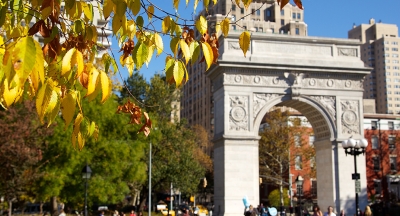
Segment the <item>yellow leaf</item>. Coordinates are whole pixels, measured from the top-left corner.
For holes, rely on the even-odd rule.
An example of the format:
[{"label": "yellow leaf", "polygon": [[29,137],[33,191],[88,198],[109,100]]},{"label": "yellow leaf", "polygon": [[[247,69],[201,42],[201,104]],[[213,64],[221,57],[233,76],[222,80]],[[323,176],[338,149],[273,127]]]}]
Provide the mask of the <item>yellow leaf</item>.
[{"label": "yellow leaf", "polygon": [[93,20],[93,7],[92,5],[85,2],[81,2],[83,9],[84,14],[87,19],[91,21]]},{"label": "yellow leaf", "polygon": [[121,65],[125,66],[125,68],[126,66],[130,75],[131,76],[132,76],[134,67],[134,62],[132,58],[132,56],[128,56],[127,58],[123,59],[124,57],[125,56],[121,55],[120,60]]},{"label": "yellow leaf", "polygon": [[52,8],[49,6],[45,8],[41,11],[42,17],[42,19],[45,20],[48,18],[52,11]]},{"label": "yellow leaf", "polygon": [[198,5],[198,1],[200,0],[194,0],[194,10],[195,12]]},{"label": "yellow leaf", "polygon": [[154,13],[154,6],[153,5],[149,5],[149,7],[147,9],[147,13],[149,21],[151,21],[152,18]]},{"label": "yellow leaf", "polygon": [[50,126],[59,112],[60,108],[60,98],[59,91],[57,91],[57,88],[52,88],[50,99],[46,110],[46,114],[48,115],[48,127]]},{"label": "yellow leaf", "polygon": [[111,13],[114,9],[115,5],[112,0],[105,0],[104,3],[103,10],[104,18],[107,19],[110,15]]},{"label": "yellow leaf", "polygon": [[181,85],[184,74],[184,72],[179,70],[179,61],[175,61],[173,67],[173,77],[175,81],[176,85],[176,87],[179,87]]},{"label": "yellow leaf", "polygon": [[5,104],[3,104],[7,107],[9,107],[20,99],[22,95],[23,91],[23,89],[22,89],[17,86],[13,88],[9,89],[9,83],[7,78],[5,78],[4,81],[2,88],[3,90],[3,97]]},{"label": "yellow leaf", "polygon": [[68,51],[63,58],[62,63],[62,69],[61,74],[62,76],[67,75],[68,75],[71,70],[71,60],[74,53],[76,49],[74,48],[73,48],[69,50]]},{"label": "yellow leaf", "polygon": [[155,45],[157,49],[157,56],[158,56],[162,53],[163,49],[163,42],[161,36],[157,33],[155,33],[154,36]]},{"label": "yellow leaf", "polygon": [[174,53],[174,54],[175,59],[177,57],[178,49],[178,45],[180,38],[178,37],[174,37],[170,42],[170,48],[173,53]]},{"label": "yellow leaf", "polygon": [[31,74],[31,78],[33,87],[35,91],[36,93],[39,87],[39,82],[41,81],[42,85],[44,82],[44,59],[43,52],[40,45],[37,41],[33,41],[35,42],[36,54],[36,58],[35,59],[36,61]]},{"label": "yellow leaf", "polygon": [[186,0],[186,8],[188,6],[189,0]]},{"label": "yellow leaf", "polygon": [[178,10],[180,0],[173,0],[173,5],[176,11]]},{"label": "yellow leaf", "polygon": [[180,73],[184,74],[183,75],[183,78],[181,82],[185,81],[186,82],[188,81],[189,77],[188,78],[188,74],[185,64],[184,65],[182,61],[179,61],[178,64],[179,69]]},{"label": "yellow leaf", "polygon": [[190,52],[191,54],[189,47],[185,41],[184,39],[180,39],[180,41],[179,41],[181,49],[186,61],[186,65],[187,64],[191,57]]},{"label": "yellow leaf", "polygon": [[221,25],[222,21],[221,23],[217,23],[215,29],[216,34],[218,34],[221,29]]},{"label": "yellow leaf", "polygon": [[213,4],[216,5],[218,0],[213,0]]},{"label": "yellow leaf", "polygon": [[99,73],[97,69],[95,67],[91,66],[92,67],[88,66],[90,67],[88,81],[88,88],[86,96],[90,95],[95,91],[98,77]]},{"label": "yellow leaf", "polygon": [[91,41],[95,42],[96,44],[97,42],[97,36],[98,38],[97,28],[94,26],[90,26],[91,30],[92,28],[92,33],[93,33]]},{"label": "yellow leaf", "polygon": [[112,21],[112,30],[114,35],[117,35],[117,33],[121,27],[123,22],[123,20],[124,16],[126,20],[126,18],[124,14],[120,15],[115,14]]},{"label": "yellow leaf", "polygon": [[252,1],[253,0],[242,0],[243,3],[245,8],[246,8],[246,11],[250,5]]},{"label": "yellow leaf", "polygon": [[206,42],[203,43],[201,43],[203,52],[207,66],[207,67],[206,71],[207,70],[209,69],[213,61],[213,52],[211,46]]},{"label": "yellow leaf", "polygon": [[117,14],[119,16],[124,15],[126,11],[127,7],[127,3],[124,1],[116,1],[115,3],[114,1],[116,7],[116,11],[115,14]]},{"label": "yellow leaf", "polygon": [[82,150],[85,144],[85,140],[84,137],[83,137],[81,132],[79,132],[78,135],[77,140],[78,138],[78,146],[80,150]]},{"label": "yellow leaf", "polygon": [[165,33],[163,34],[167,33],[170,27],[171,22],[171,18],[168,16],[164,18],[162,22],[162,33]]},{"label": "yellow leaf", "polygon": [[78,50],[76,50],[73,55],[71,59],[71,65],[72,67],[76,67],[77,73],[76,77],[79,77],[82,73],[84,69],[83,54]]},{"label": "yellow leaf", "polygon": [[137,43],[133,51],[133,59],[136,65],[136,68],[139,70],[143,65],[147,59],[149,51],[149,49],[145,43]]},{"label": "yellow leaf", "polygon": [[198,20],[197,20],[195,24],[198,31],[202,34],[206,33],[207,31],[207,21],[204,17],[204,16],[201,15]]},{"label": "yellow leaf", "polygon": [[36,53],[36,49],[34,39],[31,37],[25,37],[21,39],[15,44],[15,45],[12,56],[12,62],[13,68],[18,75],[20,80],[17,84],[22,87],[24,84],[26,80],[32,71],[35,64]]},{"label": "yellow leaf", "polygon": [[[237,6],[240,7],[240,0],[235,0]],[[280,0],[278,0],[278,1],[279,1]]]},{"label": "yellow leaf", "polygon": [[190,49],[191,61],[191,65],[193,65],[197,60],[200,54],[200,47],[197,41],[193,41],[190,45],[189,47]]},{"label": "yellow leaf", "polygon": [[77,134],[76,135],[79,133],[80,129],[80,125],[83,119],[83,117],[82,113],[78,113],[78,114],[74,122],[73,130],[73,134]]},{"label": "yellow leaf", "polygon": [[228,34],[230,27],[230,19],[226,18],[222,21],[221,22],[221,26],[222,32],[224,35],[225,38],[226,36],[227,38]]},{"label": "yellow leaf", "polygon": [[59,109],[56,109],[59,104],[60,90],[56,87],[54,82],[50,79],[48,79],[46,83],[40,88],[36,98],[36,107],[38,112],[39,118],[42,123],[44,122],[44,117],[48,114],[50,114],[49,119],[50,124],[52,120],[56,115]]},{"label": "yellow leaf", "polygon": [[141,7],[140,0],[131,0],[130,8],[134,16],[136,16],[139,12]]},{"label": "yellow leaf", "polygon": [[100,74],[100,81],[102,92],[102,96],[101,103],[103,103],[108,99],[111,94],[112,86],[111,87],[111,82],[109,78],[105,72],[103,71],[101,71]]},{"label": "yellow leaf", "polygon": [[203,0],[203,5],[206,10],[207,11],[208,11],[208,7],[209,3],[210,0]]},{"label": "yellow leaf", "polygon": [[247,31],[246,31],[242,33],[239,38],[239,42],[240,48],[241,48],[243,52],[245,57],[246,57],[246,54],[250,46],[250,33]]},{"label": "yellow leaf", "polygon": [[62,116],[64,120],[65,124],[64,130],[66,130],[66,129],[72,120],[74,116],[76,107],[76,92],[74,91],[72,91],[67,94],[66,94],[62,100],[61,104],[61,108]]},{"label": "yellow leaf", "polygon": [[166,70],[166,78],[168,83],[173,83],[174,81],[174,66],[176,61],[175,60],[175,59],[170,56],[167,56],[166,59],[165,72]]},{"label": "yellow leaf", "polygon": [[152,46],[149,46],[147,58],[145,62],[147,67],[148,67],[149,64],[153,55],[155,49],[155,45],[150,45]]}]

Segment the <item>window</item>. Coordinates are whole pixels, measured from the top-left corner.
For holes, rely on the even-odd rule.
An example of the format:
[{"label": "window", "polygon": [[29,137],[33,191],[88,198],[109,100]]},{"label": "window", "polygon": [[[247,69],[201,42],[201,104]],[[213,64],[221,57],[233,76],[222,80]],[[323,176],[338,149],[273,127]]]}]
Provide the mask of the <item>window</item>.
[{"label": "window", "polygon": [[296,155],[298,156],[295,156],[295,170],[301,170],[302,168],[302,159],[300,155]]},{"label": "window", "polygon": [[301,14],[299,13],[297,13],[297,19],[301,19]]},{"label": "window", "polygon": [[271,11],[269,10],[266,11],[266,16],[269,17],[271,16]]},{"label": "window", "polygon": [[311,192],[312,196],[316,196],[317,194],[317,181],[316,180],[312,180],[311,183]]},{"label": "window", "polygon": [[379,147],[378,137],[376,136],[375,136],[371,138],[372,149],[378,149]]},{"label": "window", "polygon": [[[388,124],[388,129],[390,130],[394,130],[394,122],[393,121],[389,121]],[[396,98],[396,99],[400,99],[400,98]]]},{"label": "window", "polygon": [[378,128],[377,125],[378,122],[376,121],[371,121],[371,129],[374,130]]},{"label": "window", "polygon": [[284,19],[281,19],[281,25],[283,26],[285,24]]},{"label": "window", "polygon": [[398,42],[394,41],[393,40],[392,45],[398,45]]},{"label": "window", "polygon": [[310,135],[309,138],[309,145],[312,146],[314,145],[315,137],[314,135]]},{"label": "window", "polygon": [[256,12],[256,15],[259,16],[260,16],[260,10],[259,8]]},{"label": "window", "polygon": [[251,14],[253,14],[254,15],[256,10],[254,9],[252,9]]},{"label": "window", "polygon": [[295,31],[296,35],[299,35],[299,28],[295,28]]},{"label": "window", "polygon": [[397,156],[390,156],[390,167],[391,171],[397,171]]},{"label": "window", "polygon": [[375,171],[379,171],[380,169],[380,161],[378,156],[374,156],[376,157],[373,157],[373,167]]},{"label": "window", "polygon": [[241,8],[241,14],[244,14],[244,8]]},{"label": "window", "polygon": [[392,48],[392,51],[398,51],[398,48]]},{"label": "window", "polygon": [[394,54],[391,56],[396,58],[400,56],[397,54]]},{"label": "window", "polygon": [[236,30],[236,25],[232,25],[232,29],[235,30]]},{"label": "window", "polygon": [[292,13],[292,18],[295,19],[296,19],[296,13]]},{"label": "window", "polygon": [[295,135],[294,137],[294,141],[295,147],[300,147],[301,143],[300,140],[301,142],[300,137],[299,135]]},{"label": "window", "polygon": [[259,32],[263,32],[263,28],[261,26],[259,29]]},{"label": "window", "polygon": [[296,195],[299,196],[303,196],[303,184],[296,184]]},{"label": "window", "polygon": [[283,17],[284,14],[284,10],[281,10],[281,14]]},{"label": "window", "polygon": [[380,180],[378,180],[374,179],[374,185],[375,195],[382,193],[381,192],[381,184]]},{"label": "window", "polygon": [[236,21],[236,16],[234,15],[232,15],[231,19],[232,21]]},{"label": "window", "polygon": [[396,136],[394,135],[389,135],[388,139],[389,149],[395,149],[395,142]]},{"label": "window", "polygon": [[274,28],[270,28],[271,32],[274,33]]},{"label": "window", "polygon": [[243,26],[243,29],[246,30],[247,30],[247,26]]},{"label": "window", "polygon": [[232,11],[236,11],[236,5],[233,4],[232,7]]}]

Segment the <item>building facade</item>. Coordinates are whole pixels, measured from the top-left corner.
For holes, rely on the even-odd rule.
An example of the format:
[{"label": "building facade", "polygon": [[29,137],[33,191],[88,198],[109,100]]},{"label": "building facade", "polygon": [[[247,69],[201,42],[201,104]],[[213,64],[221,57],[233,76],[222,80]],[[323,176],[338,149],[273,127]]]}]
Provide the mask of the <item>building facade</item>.
[{"label": "building facade", "polygon": [[370,19],[369,24],[362,24],[358,26],[354,26],[348,33],[348,38],[355,39],[359,39],[363,44],[361,47],[361,59],[364,61],[365,65],[372,68],[371,74],[365,77],[364,86],[365,91],[364,96],[365,99],[375,99],[377,113],[392,114],[400,114],[400,51],[400,39],[398,36],[398,27],[395,25],[382,23],[380,22],[376,23],[374,19]]}]

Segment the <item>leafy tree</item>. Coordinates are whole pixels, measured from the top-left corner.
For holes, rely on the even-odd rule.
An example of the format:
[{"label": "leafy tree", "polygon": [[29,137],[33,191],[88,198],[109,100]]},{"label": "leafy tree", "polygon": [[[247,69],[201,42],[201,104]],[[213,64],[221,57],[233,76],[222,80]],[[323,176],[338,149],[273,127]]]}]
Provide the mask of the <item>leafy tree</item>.
[{"label": "leafy tree", "polygon": [[[302,125],[300,118],[291,118],[289,111],[282,112],[281,109],[276,109],[268,113],[265,118],[264,122],[266,126],[264,130],[260,133],[261,137],[259,144],[259,152],[260,174],[268,177],[267,179],[279,186],[281,200],[280,201],[281,205],[284,205],[283,194],[283,184],[288,175],[291,167],[295,166],[295,158],[297,155],[301,155],[302,161],[308,161],[315,156],[315,152],[314,148],[306,143],[304,139],[304,136],[309,133],[308,129]],[[295,146],[297,141],[299,146]]]},{"label": "leafy tree", "polygon": [[[283,196],[283,205],[281,205],[281,198],[282,200],[281,194],[279,189],[275,189],[268,195],[268,199],[270,203],[270,206],[276,206],[274,207],[284,206],[288,206],[290,201],[289,197],[287,196]],[[288,193],[288,189],[284,188],[283,190],[283,194],[287,194]]]},{"label": "leafy tree", "polygon": [[[120,71],[112,54],[105,54],[98,60],[100,64],[93,63],[99,50],[106,48],[97,42],[99,37],[104,37],[108,25],[96,26],[93,17],[100,17],[105,20],[111,19],[111,30],[121,47],[120,63],[132,74],[134,69],[139,70],[145,64],[149,64],[154,54],[167,53],[163,44],[169,44],[171,49],[165,60],[166,81],[180,86],[190,79],[186,66],[189,62],[193,63],[205,61],[208,69],[218,58],[218,39],[216,34],[209,35],[207,31],[207,18],[203,15],[199,15],[196,20],[179,17],[179,0],[173,0],[172,5],[177,12],[173,15],[150,1],[136,0],[109,0],[101,1],[102,5],[98,1],[52,0],[27,0],[9,1],[1,0],[0,5],[0,58],[1,62],[0,73],[0,103],[7,108],[20,101],[27,100],[35,101],[38,115],[41,122],[51,124],[61,111],[66,127],[73,121],[72,144],[83,148],[86,138],[97,135],[97,129],[92,133],[85,133],[86,128],[80,127],[80,122],[88,117],[83,111],[82,105],[85,98],[90,102],[101,94],[101,104],[111,96],[112,86],[110,76]],[[250,33],[244,30],[239,39],[239,44],[245,56],[250,44]],[[237,24],[226,17],[222,22],[217,24],[217,33],[221,30],[224,36],[228,34],[231,24]],[[137,123],[141,116],[148,117],[135,106],[128,104],[127,106],[134,107],[136,113],[132,115],[133,123]],[[235,0],[236,5],[247,9],[252,1],[246,0]],[[149,121],[145,121],[144,126],[138,129],[148,135],[150,128]],[[206,10],[212,5],[209,0],[203,0],[203,5]],[[43,38],[43,45],[33,39],[34,34]],[[278,0],[282,9],[290,0]],[[168,35],[170,41],[164,43],[161,35]],[[293,0],[298,7],[302,8],[301,0]],[[195,12],[199,1],[194,0],[193,7]],[[202,37],[195,38],[194,34],[196,29]],[[156,27],[156,22],[161,22],[161,26]],[[91,123],[94,129],[97,124]],[[217,0],[211,2],[216,5]]]},{"label": "leafy tree", "polygon": [[43,158],[41,146],[44,141],[44,137],[51,133],[51,130],[40,124],[37,117],[34,112],[34,107],[33,103],[28,101],[11,108],[8,111],[0,110],[0,151],[1,155],[0,160],[0,175],[2,176],[0,179],[0,194],[4,195],[9,207],[9,215],[11,215],[12,203],[23,196],[27,197],[32,196],[32,184],[40,175],[35,167],[35,165]]}]

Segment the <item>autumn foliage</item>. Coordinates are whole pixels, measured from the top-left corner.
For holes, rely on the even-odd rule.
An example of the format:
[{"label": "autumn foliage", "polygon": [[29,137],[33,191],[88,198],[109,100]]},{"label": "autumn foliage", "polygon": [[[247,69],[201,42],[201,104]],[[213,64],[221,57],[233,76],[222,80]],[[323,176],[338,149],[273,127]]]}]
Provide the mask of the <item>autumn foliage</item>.
[{"label": "autumn foliage", "polygon": [[[82,100],[91,101],[100,96],[103,104],[110,96],[112,89],[111,76],[120,72],[115,55],[111,52],[99,56],[99,51],[106,49],[99,41],[108,41],[107,32],[111,32],[121,46],[119,61],[122,66],[127,68],[130,74],[135,70],[140,70],[144,64],[148,65],[155,54],[166,53],[165,64],[165,71],[168,82],[180,87],[189,80],[187,65],[204,61],[208,68],[217,62],[219,51],[218,37],[220,30],[224,36],[228,36],[231,22],[227,17],[216,25],[217,34],[208,34],[207,19],[201,14],[194,20],[188,20],[183,23],[181,18],[165,11],[150,1],[136,0],[104,0],[103,4],[97,1],[53,0],[23,0],[7,1],[1,0],[0,7],[0,103],[6,109],[17,103],[26,100],[35,101],[40,122],[50,125],[61,111],[66,127],[73,121],[72,145],[82,149],[88,137],[96,136],[99,129],[95,122],[91,121],[82,110]],[[250,33],[245,31],[240,35],[239,44],[245,56],[250,44]],[[148,136],[151,127],[147,116],[139,109],[134,122],[141,116],[145,121],[142,131]],[[252,0],[235,0],[236,5],[247,9]],[[94,24],[95,16],[107,21],[103,26]],[[211,0],[203,0],[203,6],[207,10]],[[178,12],[179,0],[173,0],[173,6]],[[278,0],[282,8],[290,0]],[[162,35],[170,35],[170,41],[163,41]],[[194,0],[193,5],[195,11],[200,1]],[[294,0],[298,7],[302,8],[301,0]],[[156,20],[161,22],[160,28],[153,25]],[[165,44],[169,44],[171,54],[165,50]],[[202,37],[194,38],[195,31],[199,32]],[[40,43],[33,37],[40,37]],[[218,0],[212,0],[214,6]]]}]

